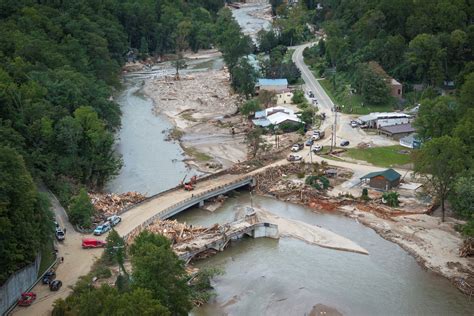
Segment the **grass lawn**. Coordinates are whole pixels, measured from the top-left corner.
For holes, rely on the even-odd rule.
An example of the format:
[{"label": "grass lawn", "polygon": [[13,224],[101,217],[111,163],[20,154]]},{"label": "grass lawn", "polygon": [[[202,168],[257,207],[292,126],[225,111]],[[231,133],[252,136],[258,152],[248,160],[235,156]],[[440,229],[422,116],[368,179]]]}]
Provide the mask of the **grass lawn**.
[{"label": "grass lawn", "polygon": [[41,261],[38,273],[38,275],[40,275],[45,272],[48,267],[54,262],[55,258],[54,252],[53,241],[50,241],[48,244],[43,247],[41,254]]},{"label": "grass lawn", "polygon": [[378,147],[364,149],[354,148],[349,148],[345,154],[343,155],[354,159],[366,161],[374,165],[384,167],[394,167],[411,163],[412,159],[410,154],[404,154],[399,151],[409,151],[411,154],[411,150],[406,148],[399,145],[394,145],[396,146]]},{"label": "grass lawn", "polygon": [[[362,97],[358,95],[350,95],[346,92],[338,94],[334,90],[331,83],[326,79],[320,81],[319,82],[335,104],[338,105],[344,105],[344,108],[342,110],[343,113],[356,114],[364,115],[373,112],[389,112],[394,110],[393,105],[374,106],[370,106],[366,105],[362,106]],[[349,111],[352,107],[352,112]]]}]

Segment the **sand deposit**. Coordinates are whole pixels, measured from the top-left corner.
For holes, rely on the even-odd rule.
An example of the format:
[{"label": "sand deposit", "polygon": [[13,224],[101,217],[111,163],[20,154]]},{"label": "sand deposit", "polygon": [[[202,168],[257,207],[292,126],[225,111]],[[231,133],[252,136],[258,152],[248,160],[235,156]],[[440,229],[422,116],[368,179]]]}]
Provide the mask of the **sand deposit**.
[{"label": "sand deposit", "polygon": [[261,209],[256,209],[257,221],[262,222],[266,222],[278,225],[279,237],[286,237],[298,239],[317,246],[338,250],[353,252],[368,255],[368,251],[350,240],[341,236],[321,227],[312,225],[296,220],[283,218]]}]

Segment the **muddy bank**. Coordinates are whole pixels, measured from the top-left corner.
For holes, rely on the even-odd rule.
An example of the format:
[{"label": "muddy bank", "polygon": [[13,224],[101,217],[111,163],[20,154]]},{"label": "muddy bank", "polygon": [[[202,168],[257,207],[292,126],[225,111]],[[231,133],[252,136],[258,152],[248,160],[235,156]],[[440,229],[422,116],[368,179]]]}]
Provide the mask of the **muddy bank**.
[{"label": "muddy bank", "polygon": [[[442,223],[440,218],[421,213],[417,207],[415,214],[409,204],[406,208],[392,208],[380,203],[379,199],[365,202],[353,197],[329,197],[325,192],[314,189],[305,185],[303,180],[297,177],[306,167],[294,165],[287,165],[269,169],[264,173],[257,176],[257,191],[261,194],[271,195],[283,201],[305,205],[317,211],[339,212],[371,228],[384,238],[397,244],[413,256],[420,265],[447,278],[459,289],[464,293],[470,295],[474,294],[474,258],[470,257],[464,258],[459,256],[459,251],[462,246],[463,238],[453,227],[460,222],[452,218],[447,218],[446,222]],[[305,170],[307,175],[311,170]],[[429,212],[427,207],[424,212]]]}]

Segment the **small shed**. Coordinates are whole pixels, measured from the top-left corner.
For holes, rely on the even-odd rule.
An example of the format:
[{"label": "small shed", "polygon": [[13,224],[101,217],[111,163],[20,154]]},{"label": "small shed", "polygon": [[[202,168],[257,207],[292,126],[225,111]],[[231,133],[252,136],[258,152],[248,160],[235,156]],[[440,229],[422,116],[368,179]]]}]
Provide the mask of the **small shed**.
[{"label": "small shed", "polygon": [[387,170],[375,172],[370,173],[360,178],[363,182],[368,180],[370,187],[386,191],[398,186],[400,182],[401,176],[399,173],[392,169],[387,169]]},{"label": "small shed", "polygon": [[398,124],[394,125],[384,126],[379,129],[379,133],[384,134],[398,140],[403,137],[407,136],[415,132],[416,130],[412,125],[411,123],[406,123],[402,124]]}]

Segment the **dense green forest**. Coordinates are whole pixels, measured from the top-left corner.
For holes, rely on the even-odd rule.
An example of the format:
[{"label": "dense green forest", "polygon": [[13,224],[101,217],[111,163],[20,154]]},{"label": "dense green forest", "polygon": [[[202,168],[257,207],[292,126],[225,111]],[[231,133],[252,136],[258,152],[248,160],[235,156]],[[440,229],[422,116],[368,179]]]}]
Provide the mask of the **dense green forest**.
[{"label": "dense green forest", "polygon": [[[1,229],[0,250],[3,272],[0,278],[0,284],[13,271],[29,263],[48,236],[41,227],[53,227],[33,181],[44,183],[56,193],[66,207],[72,197],[81,187],[100,188],[120,170],[122,160],[113,152],[114,138],[113,133],[120,125],[120,109],[111,97],[119,85],[120,69],[129,51],[139,51],[142,56],[175,53],[183,35],[190,49],[209,48],[214,40],[215,24],[218,12],[224,2],[215,0],[73,0],[20,0],[16,1],[0,1],[0,152],[0,159],[0,221]],[[22,239],[28,237],[29,243]]]}]

